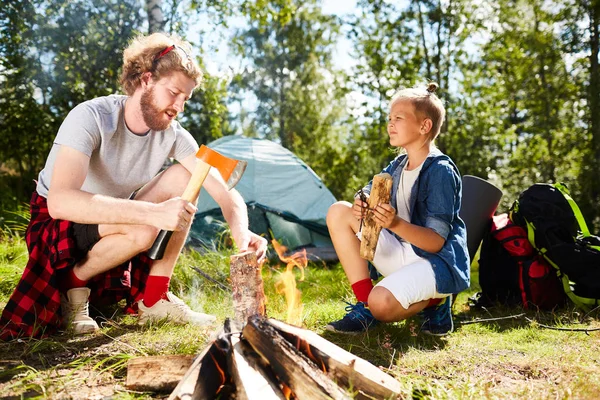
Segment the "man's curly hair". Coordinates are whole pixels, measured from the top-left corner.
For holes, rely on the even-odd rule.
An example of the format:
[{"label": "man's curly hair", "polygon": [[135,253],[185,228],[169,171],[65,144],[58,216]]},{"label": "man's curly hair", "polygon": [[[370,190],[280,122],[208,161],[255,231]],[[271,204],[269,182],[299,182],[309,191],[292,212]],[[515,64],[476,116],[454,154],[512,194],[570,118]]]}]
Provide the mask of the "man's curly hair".
[{"label": "man's curly hair", "polygon": [[[142,75],[147,72],[151,72],[154,80],[158,80],[162,77],[177,71],[182,72],[188,77],[196,82],[196,86],[200,85],[203,74],[198,65],[191,57],[191,47],[189,43],[184,41],[178,36],[161,33],[155,33],[150,35],[136,37],[124,51],[122,72],[120,82],[126,95],[132,95],[141,84]],[[161,57],[157,57],[171,46],[176,46]]]}]

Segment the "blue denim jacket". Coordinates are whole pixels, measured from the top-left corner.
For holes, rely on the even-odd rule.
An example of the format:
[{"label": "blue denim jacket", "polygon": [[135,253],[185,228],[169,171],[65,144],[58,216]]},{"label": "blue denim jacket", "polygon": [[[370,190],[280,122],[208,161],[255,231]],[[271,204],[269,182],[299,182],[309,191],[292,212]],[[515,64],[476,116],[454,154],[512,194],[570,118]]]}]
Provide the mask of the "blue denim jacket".
[{"label": "blue denim jacket", "polygon": [[[462,181],[457,167],[449,157],[435,147],[424,162],[418,177],[411,191],[411,223],[417,225],[430,228],[446,240],[443,247],[438,253],[429,253],[413,245],[412,246],[417,255],[428,260],[432,264],[436,282],[437,291],[444,294],[457,293],[469,287],[470,281],[470,262],[467,247],[465,223],[459,217],[462,192]],[[407,162],[408,158],[405,154],[397,157],[382,171],[391,175],[393,179],[391,205],[397,209],[396,200],[396,193],[398,189],[401,173]],[[369,193],[371,189],[372,181],[362,190]],[[398,240],[403,240],[394,234]]]}]

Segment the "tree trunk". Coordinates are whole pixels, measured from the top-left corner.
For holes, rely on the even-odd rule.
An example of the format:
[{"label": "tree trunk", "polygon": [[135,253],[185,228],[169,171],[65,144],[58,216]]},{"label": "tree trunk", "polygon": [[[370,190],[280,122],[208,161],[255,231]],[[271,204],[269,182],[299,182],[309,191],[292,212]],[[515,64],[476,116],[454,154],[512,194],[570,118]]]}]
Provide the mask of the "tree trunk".
[{"label": "tree trunk", "polygon": [[162,0],[146,0],[146,9],[148,16],[148,31],[150,34],[163,31],[165,23],[162,8]]}]

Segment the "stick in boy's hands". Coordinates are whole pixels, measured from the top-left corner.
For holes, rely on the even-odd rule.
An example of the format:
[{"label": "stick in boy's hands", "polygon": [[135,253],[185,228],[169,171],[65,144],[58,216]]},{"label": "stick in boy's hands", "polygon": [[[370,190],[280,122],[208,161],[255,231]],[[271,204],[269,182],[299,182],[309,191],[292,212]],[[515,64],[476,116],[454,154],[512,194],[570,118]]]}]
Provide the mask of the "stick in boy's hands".
[{"label": "stick in boy's hands", "polygon": [[388,173],[383,173],[374,176],[371,191],[368,200],[368,208],[366,213],[363,213],[364,217],[362,223],[362,233],[360,251],[360,256],[365,259],[371,261],[373,260],[379,236],[382,226],[378,224],[374,216],[373,210],[380,204],[384,204],[389,203],[390,199],[392,183],[392,178]]}]

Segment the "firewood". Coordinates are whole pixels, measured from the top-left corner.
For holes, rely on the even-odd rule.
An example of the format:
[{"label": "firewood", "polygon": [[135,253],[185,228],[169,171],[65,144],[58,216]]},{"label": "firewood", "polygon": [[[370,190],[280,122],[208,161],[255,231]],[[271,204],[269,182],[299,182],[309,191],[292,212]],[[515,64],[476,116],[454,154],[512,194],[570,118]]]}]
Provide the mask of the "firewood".
[{"label": "firewood", "polygon": [[258,265],[255,252],[250,251],[231,256],[230,261],[230,275],[233,293],[234,317],[235,321],[243,323],[252,315],[265,316],[265,300],[264,287],[260,268]]},{"label": "firewood", "polygon": [[258,353],[270,364],[271,368],[280,380],[291,389],[294,395],[300,399],[329,399],[351,399],[349,395],[338,386],[318,368],[316,364],[299,352],[270,325],[262,317],[252,316],[243,330],[243,336]]},{"label": "firewood", "polygon": [[[214,348],[214,342],[212,342],[207,346],[203,350],[195,359],[192,364],[184,375],[168,398],[168,400],[191,400],[195,390],[201,368],[204,361],[208,361],[210,358],[209,352]],[[221,336],[223,332],[221,331],[214,335],[215,338]]]},{"label": "firewood", "polygon": [[368,362],[348,352],[311,331],[293,326],[270,318],[268,322],[291,343],[296,345],[304,354],[309,353],[308,357],[323,365],[329,377],[345,388],[351,388],[358,391],[356,398],[361,399],[383,398],[388,399],[397,398],[400,394],[400,385],[398,381]]},{"label": "firewood", "polygon": [[285,400],[285,396],[277,385],[277,378],[269,371],[268,366],[257,353],[253,350],[251,346],[237,336],[232,334],[231,339],[233,350],[231,353],[232,358],[230,366],[234,383],[236,387],[236,400]]},{"label": "firewood", "polygon": [[173,390],[189,368],[193,361],[193,356],[183,355],[167,355],[163,356],[153,356],[133,358],[128,361],[127,371],[126,386],[129,389],[139,391],[166,392]]},{"label": "firewood", "polygon": [[388,173],[383,173],[374,176],[371,191],[368,200],[368,208],[363,219],[362,226],[362,234],[360,250],[360,256],[366,260],[373,261],[379,236],[381,230],[381,226],[377,225],[374,219],[372,210],[379,204],[389,203],[391,194],[392,182],[392,178]]}]

